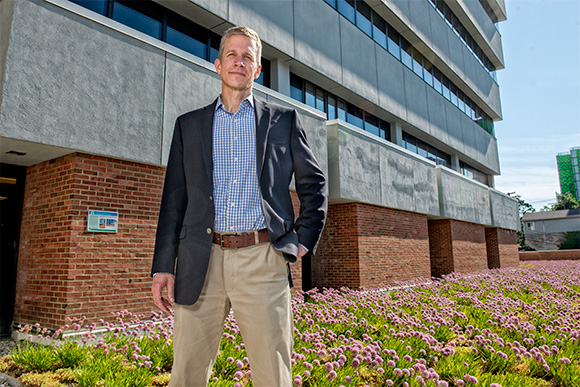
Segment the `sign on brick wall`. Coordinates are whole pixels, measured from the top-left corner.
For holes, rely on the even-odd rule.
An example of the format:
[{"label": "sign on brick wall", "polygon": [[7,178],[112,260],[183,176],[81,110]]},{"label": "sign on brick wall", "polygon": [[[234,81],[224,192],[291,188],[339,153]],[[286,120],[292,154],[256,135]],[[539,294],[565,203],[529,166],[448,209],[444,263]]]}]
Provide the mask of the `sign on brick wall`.
[{"label": "sign on brick wall", "polygon": [[93,232],[109,232],[116,233],[118,230],[118,212],[101,211],[93,210],[89,210],[88,213],[87,230]]}]

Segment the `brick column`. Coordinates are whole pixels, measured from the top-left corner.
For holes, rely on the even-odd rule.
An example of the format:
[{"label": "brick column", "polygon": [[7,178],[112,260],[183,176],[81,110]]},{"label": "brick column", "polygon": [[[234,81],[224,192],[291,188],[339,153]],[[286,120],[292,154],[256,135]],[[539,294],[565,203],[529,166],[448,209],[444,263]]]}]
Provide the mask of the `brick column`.
[{"label": "brick column", "polygon": [[426,216],[382,207],[358,203],[336,204],[330,206],[326,225],[317,254],[312,261],[313,285],[317,287],[338,287],[345,286],[354,288],[365,287],[369,288],[383,286],[410,279],[430,277],[429,246]]},{"label": "brick column", "polygon": [[431,262],[431,269],[432,275],[436,277],[453,272],[470,272],[487,269],[488,265],[486,247],[485,231],[482,225],[454,220],[429,220],[429,238]]},{"label": "brick column", "polygon": [[519,266],[519,256],[516,231],[498,228],[486,228],[485,233],[488,261],[488,268],[516,267]]},{"label": "brick column", "polygon": [[[91,321],[110,318],[110,313],[126,309],[135,313],[149,313],[155,309],[150,294],[150,268],[154,245],[155,232],[164,176],[164,168],[84,154],[73,154],[28,168],[25,192],[16,291],[15,321],[22,323],[39,323],[43,326],[54,329],[64,325],[65,318],[85,315]],[[87,232],[87,214],[89,209],[119,211],[118,233],[101,233]]]}]

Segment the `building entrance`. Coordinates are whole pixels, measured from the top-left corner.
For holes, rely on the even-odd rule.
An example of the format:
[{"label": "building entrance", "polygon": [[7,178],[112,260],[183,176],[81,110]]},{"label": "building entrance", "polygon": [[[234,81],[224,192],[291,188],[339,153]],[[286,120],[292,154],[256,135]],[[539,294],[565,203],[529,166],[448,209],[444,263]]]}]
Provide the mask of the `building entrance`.
[{"label": "building entrance", "polygon": [[0,164],[0,295],[0,336],[5,336],[10,334],[10,327],[14,314],[14,307],[19,240],[24,191],[24,184],[26,173],[26,167],[17,166],[8,164]]}]

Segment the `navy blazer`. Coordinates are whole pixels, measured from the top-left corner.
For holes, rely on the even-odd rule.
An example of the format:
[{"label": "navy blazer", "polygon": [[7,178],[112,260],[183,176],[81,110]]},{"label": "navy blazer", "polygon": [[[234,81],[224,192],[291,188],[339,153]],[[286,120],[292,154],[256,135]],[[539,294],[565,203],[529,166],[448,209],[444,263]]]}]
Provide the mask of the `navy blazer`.
[{"label": "navy blazer", "polygon": [[[213,121],[217,100],[210,105],[177,117],[166,173],[158,223],[152,269],[152,274],[162,272],[175,274],[175,299],[178,304],[191,305],[197,301],[203,286],[209,262],[214,231],[213,170],[212,139]],[[295,110],[278,105],[261,101],[255,98],[257,170],[262,199],[262,206],[271,244],[289,261],[296,261],[299,241],[313,254],[325,222],[327,208],[327,189],[325,177],[306,141],[306,136]],[[289,187],[293,175],[300,204],[299,217],[295,219]]]}]

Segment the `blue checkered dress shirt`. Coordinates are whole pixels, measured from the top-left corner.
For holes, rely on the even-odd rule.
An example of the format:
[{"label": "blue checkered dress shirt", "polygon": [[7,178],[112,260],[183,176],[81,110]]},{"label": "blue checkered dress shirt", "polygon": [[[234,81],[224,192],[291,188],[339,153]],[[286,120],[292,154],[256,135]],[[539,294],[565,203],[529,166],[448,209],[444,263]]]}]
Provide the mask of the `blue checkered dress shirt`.
[{"label": "blue checkered dress shirt", "polygon": [[213,149],[213,187],[215,207],[215,216],[214,229],[218,232],[240,232],[267,228],[261,204],[261,196],[258,183],[256,153],[256,128],[255,113],[253,103],[253,94],[242,101],[237,113],[228,113],[219,97],[214,114],[212,145]]}]

